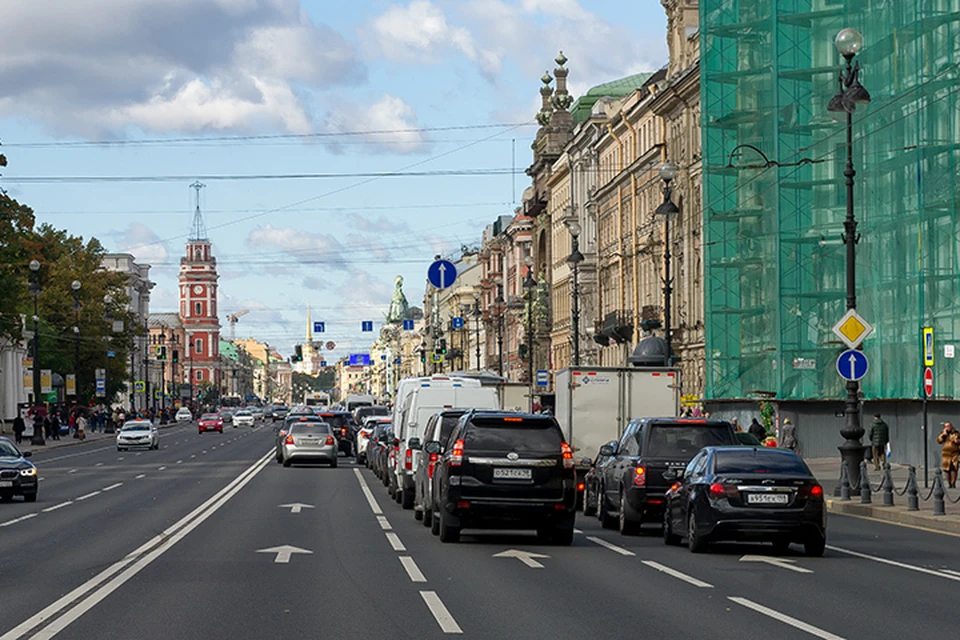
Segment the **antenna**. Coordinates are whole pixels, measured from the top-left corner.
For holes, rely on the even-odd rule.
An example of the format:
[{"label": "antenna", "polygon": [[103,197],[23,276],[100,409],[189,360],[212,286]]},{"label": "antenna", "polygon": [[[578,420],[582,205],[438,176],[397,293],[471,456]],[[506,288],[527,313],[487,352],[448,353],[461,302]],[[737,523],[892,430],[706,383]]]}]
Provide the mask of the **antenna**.
[{"label": "antenna", "polygon": [[188,186],[196,191],[195,202],[195,210],[191,235],[189,240],[193,241],[202,240],[207,240],[207,234],[200,208],[200,190],[207,185],[197,181]]}]

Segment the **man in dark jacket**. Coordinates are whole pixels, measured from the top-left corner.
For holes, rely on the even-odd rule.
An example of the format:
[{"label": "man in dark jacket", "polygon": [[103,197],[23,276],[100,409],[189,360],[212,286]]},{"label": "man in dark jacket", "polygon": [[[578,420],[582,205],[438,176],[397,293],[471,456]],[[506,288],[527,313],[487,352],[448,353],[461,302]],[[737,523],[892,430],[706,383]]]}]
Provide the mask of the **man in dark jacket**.
[{"label": "man in dark jacket", "polygon": [[767,436],[766,431],[762,425],[758,422],[756,418],[754,418],[749,426],[748,432],[762,442]]},{"label": "man in dark jacket", "polygon": [[25,430],[25,423],[22,417],[18,414],[15,418],[13,422],[13,429],[15,436],[15,441],[18,445],[22,443],[22,437]]},{"label": "man in dark jacket", "polygon": [[881,418],[880,413],[874,414],[872,425],[869,430],[869,438],[871,443],[874,466],[876,470],[881,470],[881,460],[885,460],[886,454],[886,446],[889,441],[889,427]]}]

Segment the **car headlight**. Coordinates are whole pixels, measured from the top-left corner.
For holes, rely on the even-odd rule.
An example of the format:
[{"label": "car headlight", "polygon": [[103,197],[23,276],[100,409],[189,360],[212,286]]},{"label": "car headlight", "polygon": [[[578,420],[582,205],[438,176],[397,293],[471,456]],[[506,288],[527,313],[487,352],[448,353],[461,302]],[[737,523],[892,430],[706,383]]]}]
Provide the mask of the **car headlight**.
[{"label": "car headlight", "polygon": [[29,468],[27,469],[23,469],[20,471],[20,475],[29,477],[30,476],[36,476],[37,472],[36,468]]}]

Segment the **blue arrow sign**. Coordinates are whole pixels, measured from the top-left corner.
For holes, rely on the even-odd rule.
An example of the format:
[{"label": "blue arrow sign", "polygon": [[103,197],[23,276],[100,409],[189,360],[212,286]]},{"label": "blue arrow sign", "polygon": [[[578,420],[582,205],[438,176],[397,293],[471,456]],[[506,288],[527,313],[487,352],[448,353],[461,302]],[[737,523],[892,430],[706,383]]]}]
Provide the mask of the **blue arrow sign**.
[{"label": "blue arrow sign", "polygon": [[317,333],[321,333],[325,332],[325,323],[323,322],[314,322],[314,332]]},{"label": "blue arrow sign", "polygon": [[373,330],[373,321],[362,321],[362,331],[365,332],[372,332]]},{"label": "blue arrow sign", "polygon": [[327,365],[327,361],[324,360],[320,362],[320,366],[322,367],[326,367]]},{"label": "blue arrow sign", "polygon": [[394,364],[396,365],[400,365],[401,363],[401,358],[397,357],[396,359],[395,357]]},{"label": "blue arrow sign", "polygon": [[403,320],[402,329],[406,331],[410,331],[415,329],[415,324],[414,320]]},{"label": "blue arrow sign", "polygon": [[839,374],[842,378],[851,381],[856,381],[862,379],[868,371],[869,365],[866,355],[861,351],[850,349],[842,352],[837,360],[836,367]]},{"label": "blue arrow sign", "polygon": [[455,265],[451,262],[447,260],[435,260],[428,269],[427,278],[431,285],[438,289],[444,289],[450,287],[455,281],[457,277],[457,270]]},{"label": "blue arrow sign", "polygon": [[453,317],[451,320],[452,329],[462,329],[464,326],[464,317]]}]

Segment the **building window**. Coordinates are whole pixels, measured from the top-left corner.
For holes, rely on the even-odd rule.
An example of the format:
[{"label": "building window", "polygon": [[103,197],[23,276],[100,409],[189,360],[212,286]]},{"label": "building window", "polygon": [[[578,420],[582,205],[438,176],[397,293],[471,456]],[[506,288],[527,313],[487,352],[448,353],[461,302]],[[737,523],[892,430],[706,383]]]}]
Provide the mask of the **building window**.
[{"label": "building window", "polygon": [[195,352],[199,354],[200,353],[202,353],[203,349],[203,345],[202,340],[198,339],[195,342]]},{"label": "building window", "polygon": [[195,311],[194,315],[198,316],[202,314],[202,304],[199,302],[195,302]]},{"label": "building window", "polygon": [[202,370],[196,370],[195,374],[195,378],[197,381],[201,381],[203,379],[203,375]]}]

